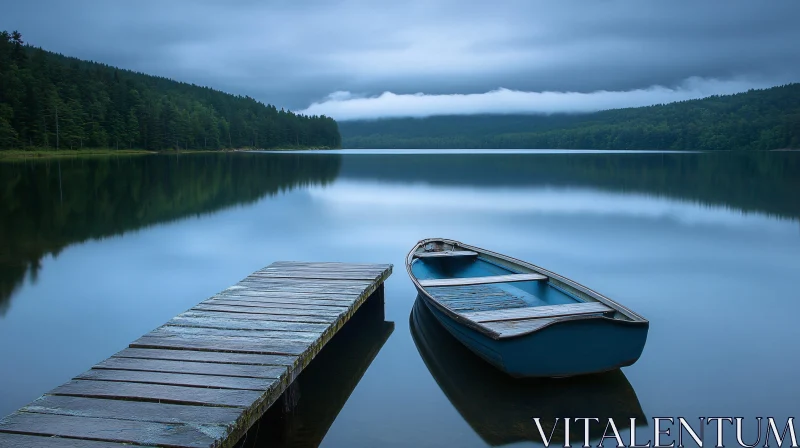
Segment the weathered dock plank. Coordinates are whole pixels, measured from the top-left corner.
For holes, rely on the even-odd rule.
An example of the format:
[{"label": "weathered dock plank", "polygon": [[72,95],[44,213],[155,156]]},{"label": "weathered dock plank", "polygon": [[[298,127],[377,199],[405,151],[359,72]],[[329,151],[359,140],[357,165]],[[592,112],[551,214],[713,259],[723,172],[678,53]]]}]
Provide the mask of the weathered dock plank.
[{"label": "weathered dock plank", "polygon": [[240,337],[202,336],[191,336],[167,334],[155,334],[151,333],[133,342],[130,346],[136,348],[157,348],[177,350],[190,350],[211,351],[258,354],[278,354],[299,356],[305,352],[310,344],[300,341],[295,341],[265,338],[260,340],[253,340],[252,338]]},{"label": "weathered dock plank", "polygon": [[289,313],[284,313],[282,309],[253,307],[232,306],[224,305],[198,305],[191,310],[196,311],[213,311],[231,313],[254,314],[263,314],[270,315],[272,321],[296,322],[319,323],[327,323],[334,322],[339,314],[314,313],[313,310],[287,310]]},{"label": "weathered dock plank", "polygon": [[0,437],[0,448],[34,447],[41,448],[122,448],[131,446],[125,444],[117,443],[92,441],[84,439],[73,439],[57,437],[30,435],[14,434],[8,433]]},{"label": "weathered dock plank", "polygon": [[106,369],[92,369],[76,377],[76,379],[89,380],[122,382],[199,387],[223,389],[231,389],[259,391],[266,389],[274,382],[272,378],[256,378],[221,376],[205,374],[195,374],[164,372],[117,370]]},{"label": "weathered dock plank", "polygon": [[[315,341],[318,334],[307,332],[300,332],[276,330],[250,329],[225,329],[210,327],[165,326],[158,329],[158,333],[167,335],[174,334],[181,336],[214,336],[244,338],[252,339],[256,340],[264,338],[285,340],[290,341],[298,341],[311,342]],[[242,321],[241,322],[248,323],[248,321]]]},{"label": "weathered dock plank", "polygon": [[[94,370],[108,369],[117,370],[144,371],[174,373],[187,373],[207,375],[219,375],[229,377],[264,378],[278,378],[285,370],[285,366],[292,363],[285,359],[273,361],[280,364],[276,365],[262,364],[242,364],[215,362],[201,362],[165,359],[137,359],[122,357],[118,354],[94,366]],[[225,356],[220,360],[228,360],[231,356]],[[131,350],[147,350],[145,349],[127,349]],[[171,354],[176,351],[166,351]]]},{"label": "weathered dock plank", "polygon": [[300,293],[288,291],[277,294],[271,294],[277,291],[266,291],[262,294],[258,294],[258,290],[253,290],[249,288],[223,292],[216,296],[217,299],[248,301],[253,301],[263,303],[284,304],[313,305],[322,307],[326,306],[333,307],[347,307],[349,303],[358,298],[360,294],[342,294],[326,293],[304,292]]},{"label": "weathered dock plank", "polygon": [[[61,395],[117,399],[199,405],[233,407],[246,407],[259,398],[259,393],[254,391],[191,387],[133,383],[83,380],[73,380],[49,392],[53,395]],[[5,428],[0,422],[0,430]]]},{"label": "weathered dock plank", "polygon": [[296,314],[303,315],[298,311],[315,312],[310,314],[330,314],[337,315],[336,309],[347,308],[347,305],[327,304],[323,305],[315,304],[298,303],[293,301],[285,302],[270,302],[262,300],[254,300],[238,297],[232,298],[228,298],[210,299],[198,305],[194,308],[220,306],[231,307],[262,308],[272,309],[267,311],[278,314],[284,314],[279,311],[286,311]]},{"label": "weathered dock plank", "polygon": [[[330,324],[302,322],[289,322],[276,319],[274,315],[262,313],[248,313],[242,312],[236,313],[221,311],[194,311],[184,313],[172,319],[168,324],[175,326],[239,329],[250,329],[284,331],[310,332],[316,334],[325,330]],[[250,326],[242,327],[245,323]]]},{"label": "weathered dock plank", "polygon": [[24,434],[33,434],[117,442],[130,442],[143,445],[186,448],[195,447],[199,448],[211,446],[215,441],[213,435],[208,435],[200,429],[187,425],[133,421],[116,419],[92,418],[62,415],[24,413],[20,412],[11,415],[3,420],[2,429]]},{"label": "weathered dock plank", "polygon": [[104,448],[129,445],[179,447],[231,447],[256,422],[366,300],[380,289],[392,270],[391,265],[333,263],[277,262],[252,274],[237,284],[204,301],[131,343],[128,347],[0,421],[0,447]]},{"label": "weathered dock plank", "polygon": [[206,363],[236,364],[249,365],[258,365],[291,366],[296,361],[296,357],[279,355],[261,355],[230,353],[192,351],[168,350],[133,348],[127,348],[114,355],[111,359],[118,358],[128,358],[144,360],[158,360],[191,361]]},{"label": "weathered dock plank", "polygon": [[142,421],[161,423],[176,423],[194,425],[227,425],[239,418],[241,411],[237,408],[179,405],[160,403],[129,401],[65,396],[45,395],[19,411],[23,412],[103,418],[112,418],[125,420]]}]

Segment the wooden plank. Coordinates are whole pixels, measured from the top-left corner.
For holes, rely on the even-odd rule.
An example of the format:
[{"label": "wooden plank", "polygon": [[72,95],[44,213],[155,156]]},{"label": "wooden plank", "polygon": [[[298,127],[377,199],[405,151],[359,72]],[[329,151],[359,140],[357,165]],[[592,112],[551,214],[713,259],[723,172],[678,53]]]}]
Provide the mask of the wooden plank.
[{"label": "wooden plank", "polygon": [[314,294],[303,297],[290,296],[289,294],[285,294],[275,297],[271,297],[265,294],[252,293],[251,291],[238,291],[227,293],[219,293],[211,299],[234,300],[289,305],[313,305],[319,307],[340,308],[348,308],[354,301],[358,299],[358,296],[346,299],[342,299],[337,295],[318,295]]},{"label": "wooden plank", "polygon": [[294,341],[286,342],[277,339],[270,343],[268,339],[256,342],[249,339],[212,337],[182,337],[178,335],[161,336],[145,335],[129,345],[133,348],[157,348],[179,350],[193,350],[257,354],[302,355],[309,344]]},{"label": "wooden plank", "polygon": [[312,284],[305,282],[301,282],[294,284],[284,284],[269,282],[270,283],[247,279],[239,283],[239,285],[260,291],[269,291],[286,293],[287,292],[299,292],[312,293],[320,295],[338,295],[343,292],[348,293],[358,293],[366,288],[360,285],[342,285],[338,286],[334,285]]},{"label": "wooden plank", "polygon": [[10,434],[2,434],[0,437],[0,448],[19,448],[24,447],[47,448],[121,448],[130,447],[130,445],[120,443],[91,441],[87,440],[58,437],[31,435]]},{"label": "wooden plank", "polygon": [[220,318],[233,319],[275,320],[275,316],[293,316],[309,318],[330,319],[334,322],[343,314],[347,312],[348,308],[340,309],[328,309],[331,311],[315,310],[303,310],[276,308],[249,307],[247,308],[241,307],[231,311],[209,310],[191,309],[183,313],[187,317],[193,314],[203,314]]},{"label": "wooden plank", "polygon": [[307,272],[330,273],[366,273],[380,275],[386,270],[381,267],[344,265],[334,266],[319,266],[297,265],[274,265],[274,264],[255,272],[255,274],[266,272]]},{"label": "wooden plank", "polygon": [[269,281],[274,280],[289,279],[306,280],[311,282],[320,281],[371,281],[380,275],[336,273],[315,273],[309,272],[307,273],[282,273],[278,274],[264,273],[249,276],[246,280]]},{"label": "wooden plank", "polygon": [[194,405],[221,406],[247,408],[260,398],[262,392],[245,390],[217,389],[206,388],[120,382],[81,380],[73,380],[53,390],[48,394],[101,398],[107,398]]},{"label": "wooden plank", "polygon": [[[345,284],[351,283],[352,284],[370,283],[372,281],[368,279],[357,280],[359,279],[321,279],[317,280],[311,280],[312,283],[323,283],[328,284],[332,283]],[[276,269],[269,267],[263,270],[255,272],[244,278],[247,279],[266,273],[293,272],[298,272],[294,271],[281,269]],[[331,274],[344,271],[341,270],[311,269],[301,269],[302,272],[317,273],[329,273]],[[304,279],[290,278],[281,278],[273,280],[280,283],[291,283],[304,282]],[[374,271],[378,275],[382,274],[382,271]]]},{"label": "wooden plank", "polygon": [[335,300],[348,301],[351,303],[363,294],[361,291],[353,291],[322,294],[313,292],[270,290],[264,290],[242,285],[235,285],[214,295],[217,296],[224,296],[228,295],[245,296],[255,296],[265,299],[311,299],[315,301],[320,300]]},{"label": "wooden plank", "polygon": [[276,379],[234,377],[230,376],[220,376],[205,374],[172,373],[145,371],[99,369],[92,369],[79,375],[74,379],[101,381],[111,381],[137,383],[171,385],[193,387],[201,387],[225,389],[248,390],[258,391],[267,389]]},{"label": "wooden plank", "polygon": [[414,256],[416,258],[428,258],[451,257],[477,257],[479,253],[472,251],[441,251],[437,252],[423,252],[415,253]]},{"label": "wooden plank", "polygon": [[345,262],[312,262],[290,261],[277,261],[268,266],[270,267],[297,266],[322,269],[327,268],[354,268],[377,269],[383,271],[390,270],[394,267],[390,264],[355,263]]},{"label": "wooden plank", "polygon": [[424,280],[419,280],[420,285],[423,287],[461,286],[466,285],[473,285],[495,283],[548,280],[548,277],[540,274],[531,273],[527,274],[513,274],[492,276],[461,278],[438,279]]},{"label": "wooden plank", "polygon": [[256,273],[273,271],[288,272],[308,271],[317,272],[351,272],[370,273],[381,274],[388,269],[384,266],[352,265],[354,264],[322,265],[294,264],[294,265],[275,263],[271,265],[256,272]]},{"label": "wooden plank", "polygon": [[465,312],[482,311],[520,307],[526,307],[530,305],[522,298],[522,295],[513,294],[495,284],[491,285],[479,285],[444,287],[433,287],[427,289],[428,293],[433,297],[441,304],[456,312]]},{"label": "wooden plank", "polygon": [[312,270],[291,271],[273,270],[268,270],[255,273],[248,277],[248,279],[261,279],[265,280],[278,279],[296,279],[319,280],[348,280],[371,281],[380,276],[380,272],[369,273],[359,272],[338,272],[334,271],[328,272],[323,272]]},{"label": "wooden plank", "polygon": [[277,288],[282,291],[285,290],[312,290],[316,289],[331,290],[334,294],[338,291],[361,291],[370,285],[371,281],[361,280],[337,280],[333,279],[319,280],[300,279],[278,278],[271,279],[267,278],[248,277],[236,284],[239,285],[255,287],[261,289],[268,290]]},{"label": "wooden plank", "polygon": [[601,302],[582,302],[582,303],[516,308],[509,309],[462,313],[460,315],[475,322],[482,323],[486,322],[545,318],[576,315],[603,313],[614,310]]},{"label": "wooden plank", "polygon": [[[210,352],[204,351],[181,350],[145,349],[143,348],[127,348],[113,355],[109,360],[119,358],[142,359],[165,360],[195,362],[217,364],[225,364],[286,366],[293,366],[297,360],[297,356],[275,355],[266,355]],[[258,375],[242,375],[247,376],[261,377]],[[229,373],[225,373],[229,375],[238,376]]]},{"label": "wooden plank", "polygon": [[[325,299],[325,296],[332,296],[331,299],[337,299],[342,293],[351,294],[358,294],[364,289],[358,286],[349,287],[345,286],[335,287],[337,286],[317,285],[306,284],[294,286],[290,285],[260,284],[260,282],[249,280],[238,284],[256,291],[256,295],[263,297],[267,296],[258,293],[265,292],[280,292],[285,294],[284,298],[288,298],[289,294],[298,293],[306,293],[314,295],[313,300],[320,300]],[[225,295],[235,291],[224,291],[218,295]],[[246,296],[248,291],[243,291]]]},{"label": "wooden plank", "polygon": [[120,419],[127,420],[167,423],[201,424],[210,425],[228,426],[235,423],[239,417],[241,412],[239,408],[209,406],[180,405],[137,401],[129,401],[67,396],[45,395],[20,410],[24,412]]},{"label": "wooden plank", "polygon": [[[283,331],[261,330],[252,331],[240,330],[228,330],[213,328],[179,327],[164,324],[144,336],[159,337],[173,337],[191,339],[211,339],[226,340],[232,342],[252,342],[256,344],[275,345],[278,341],[289,342],[294,342],[298,347],[305,346],[317,339],[321,333],[313,333],[294,331]],[[292,356],[295,353],[285,353]],[[258,322],[252,320],[248,322]]]},{"label": "wooden plank", "polygon": [[317,323],[331,323],[336,321],[338,317],[338,313],[333,315],[325,315],[305,314],[301,311],[295,310],[287,314],[280,309],[252,307],[206,305],[201,304],[191,309],[193,311],[210,311],[230,313],[251,314],[258,314],[269,315],[271,320],[275,321],[294,322]]},{"label": "wooden plank", "polygon": [[201,319],[176,320],[177,325],[170,324],[160,327],[147,335],[154,336],[171,334],[192,337],[196,335],[213,335],[262,339],[278,339],[300,341],[314,341],[324,330],[298,331],[264,329],[264,321],[244,319],[240,320],[228,319],[209,320]]},{"label": "wooden plank", "polygon": [[[275,317],[281,316],[275,314],[258,312],[258,310],[253,310],[253,312],[239,312],[208,310],[196,310],[192,309],[182,314],[180,318],[205,317],[216,319],[247,320],[282,322],[276,321]],[[343,310],[335,313],[321,316],[317,315],[307,316],[303,314],[287,314],[287,316],[310,317],[321,317],[332,318],[331,322],[336,322],[342,315],[346,314],[347,310]]]},{"label": "wooden plank", "polygon": [[[299,322],[289,322],[270,319],[273,315],[267,314],[233,313],[216,311],[196,311],[196,313],[205,313],[209,315],[188,314],[175,317],[165,325],[176,327],[210,328],[229,329],[255,330],[281,332],[285,335],[291,333],[307,333],[318,334],[325,329],[330,327],[330,324]],[[273,335],[264,334],[260,337],[272,337]],[[319,325],[328,325],[320,329]],[[297,335],[304,339],[303,335]]]},{"label": "wooden plank", "polygon": [[148,335],[164,335],[173,334],[185,336],[212,336],[249,338],[255,341],[267,341],[276,339],[286,341],[290,340],[294,341],[311,343],[320,337],[321,332],[310,333],[306,332],[299,332],[264,330],[236,329],[227,329],[185,326],[175,326],[170,325],[159,327]]},{"label": "wooden plank", "polygon": [[509,306],[508,304],[496,303],[470,303],[466,304],[446,304],[447,307],[458,313],[479,312],[483,311],[498,310],[509,309],[515,307],[526,307],[528,304],[521,304],[513,306]]},{"label": "wooden plank", "polygon": [[499,321],[485,322],[481,323],[484,327],[497,334],[500,339],[517,337],[526,334],[536,331],[558,320],[558,318],[539,318],[535,319]]},{"label": "wooden plank", "polygon": [[[287,372],[287,365],[265,365],[243,364],[233,364],[214,362],[199,362],[179,360],[155,359],[147,359],[118,357],[119,354],[95,365],[93,369],[108,369],[161,372],[184,373],[238,377],[275,379]],[[125,349],[127,353],[146,350],[144,349]],[[169,351],[173,352],[183,352],[181,351]]]},{"label": "wooden plank", "polygon": [[311,263],[299,262],[276,262],[260,270],[277,269],[304,269],[327,270],[340,270],[344,271],[351,270],[376,270],[382,272],[389,269],[389,265],[381,264],[383,265],[369,264],[338,262],[315,262]]},{"label": "wooden plank", "polygon": [[[207,448],[214,443],[215,437],[208,435],[205,431],[186,425],[131,421],[126,420],[80,417],[63,415],[54,415],[18,412],[0,420],[0,431],[29,434],[89,439],[101,441],[132,443],[170,447],[198,447]],[[205,429],[210,432],[224,433],[225,429],[220,427],[216,429],[209,428]]]},{"label": "wooden plank", "polygon": [[[295,291],[288,289],[283,289],[259,288],[259,285],[250,285],[240,282],[219,292],[219,294],[229,293],[238,291],[247,292],[265,297],[286,297],[307,298],[312,295],[312,298],[320,298],[318,293],[314,291]],[[346,291],[330,291],[321,298],[336,298],[350,300],[360,295],[361,291],[355,289]]]},{"label": "wooden plank", "polygon": [[[275,298],[264,298],[245,296],[236,296],[234,297],[212,298],[200,303],[199,305],[208,306],[225,306],[255,308],[266,308],[265,312],[276,312],[275,307],[279,310],[291,310],[312,312],[312,314],[317,314],[334,315],[350,308],[349,306],[332,303],[325,301],[323,305],[314,304],[298,303],[293,300],[282,302],[274,302],[274,300],[282,300]],[[357,300],[355,296],[350,302]]]},{"label": "wooden plank", "polygon": [[305,266],[270,266],[255,272],[250,275],[269,274],[301,274],[305,273],[318,274],[360,274],[375,277],[383,274],[384,269],[349,267],[329,267],[317,268]]},{"label": "wooden plank", "polygon": [[245,279],[236,285],[262,292],[297,293],[310,293],[322,295],[359,294],[364,290],[365,286],[353,284],[332,285],[328,284],[312,283],[308,280],[287,284],[263,281],[256,279]]},{"label": "wooden plank", "polygon": [[273,315],[266,314],[235,313],[216,311],[191,311],[178,316],[169,321],[166,325],[231,329],[269,330],[289,332],[302,332],[318,334],[330,327],[330,324],[311,323],[305,322],[288,322],[273,319]]},{"label": "wooden plank", "polygon": [[455,300],[473,297],[488,297],[495,296],[502,297],[521,298],[529,295],[522,291],[512,291],[497,284],[483,284],[481,285],[449,286],[450,287],[431,287],[427,291],[438,298],[447,298]]},{"label": "wooden plank", "polygon": [[[127,443],[123,443],[99,441],[44,435],[0,433],[0,448],[22,448],[26,447],[35,448],[119,448],[132,447]],[[155,447],[155,445],[136,445],[144,447]]]},{"label": "wooden plank", "polygon": [[318,288],[349,289],[362,290],[371,285],[373,280],[330,279],[316,279],[294,278],[265,278],[254,275],[250,275],[237,284],[243,284],[248,282],[252,283],[256,283],[263,286],[272,285],[289,288],[296,287],[320,287]]}]

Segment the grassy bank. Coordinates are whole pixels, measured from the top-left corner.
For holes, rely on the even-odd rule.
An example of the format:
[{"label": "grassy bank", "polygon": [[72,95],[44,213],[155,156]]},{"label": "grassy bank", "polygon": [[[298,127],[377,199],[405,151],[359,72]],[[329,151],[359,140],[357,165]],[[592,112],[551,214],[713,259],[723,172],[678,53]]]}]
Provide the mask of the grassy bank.
[{"label": "grassy bank", "polygon": [[40,149],[24,150],[18,149],[4,150],[0,151],[0,160],[13,160],[33,158],[48,158],[67,157],[123,155],[131,155],[154,154],[154,152],[145,150],[131,149],[118,150],[109,148],[95,148],[91,149],[80,149],[72,150],[64,149],[60,150],[48,149]]},{"label": "grassy bank", "polygon": [[329,150],[342,149],[340,148],[334,148],[326,146],[301,147],[295,146],[284,146],[286,147],[263,148],[240,148],[231,151],[293,151],[316,150]]},{"label": "grassy bank", "polygon": [[66,157],[105,156],[120,156],[139,155],[163,153],[166,154],[184,154],[199,153],[222,152],[257,151],[291,151],[314,150],[327,150],[332,148],[321,146],[319,147],[292,147],[270,148],[246,148],[214,150],[170,150],[157,152],[139,149],[122,149],[104,148],[76,149],[72,150],[64,149],[59,150],[51,149],[34,149],[26,150],[20,149],[0,150],[0,160],[12,160]]}]

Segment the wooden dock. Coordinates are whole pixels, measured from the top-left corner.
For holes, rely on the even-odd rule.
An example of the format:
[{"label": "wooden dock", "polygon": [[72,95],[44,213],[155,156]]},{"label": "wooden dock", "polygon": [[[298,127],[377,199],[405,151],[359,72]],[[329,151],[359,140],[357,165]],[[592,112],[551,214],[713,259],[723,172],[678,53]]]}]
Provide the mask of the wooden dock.
[{"label": "wooden dock", "polygon": [[133,342],[130,346],[0,421],[0,448],[13,447],[71,448],[75,447],[104,448],[128,445],[182,447],[231,447],[268,410],[314,357],[370,296],[383,294],[383,282],[391,273],[392,265],[329,263],[277,262],[251,275]]}]

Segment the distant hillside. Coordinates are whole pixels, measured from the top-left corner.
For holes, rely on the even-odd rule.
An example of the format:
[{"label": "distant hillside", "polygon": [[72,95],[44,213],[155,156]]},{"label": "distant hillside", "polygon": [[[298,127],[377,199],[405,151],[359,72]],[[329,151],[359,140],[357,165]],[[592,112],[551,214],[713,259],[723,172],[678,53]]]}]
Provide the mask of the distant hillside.
[{"label": "distant hillside", "polygon": [[277,109],[248,97],[236,96],[206,88],[67,57],[25,45],[19,33],[0,32],[0,149],[32,147],[67,148],[94,147],[162,149],[210,149],[252,147],[264,148],[281,147],[340,147],[341,140],[336,121],[328,117],[308,117]]},{"label": "distant hillside", "polygon": [[384,119],[372,121],[347,121],[339,123],[344,148],[519,148],[542,149],[587,149],[738,150],[800,148],[800,84],[790,84],[763,90],[752,90],[744,93],[645,107],[610,110],[588,114],[443,116],[424,118]]}]

